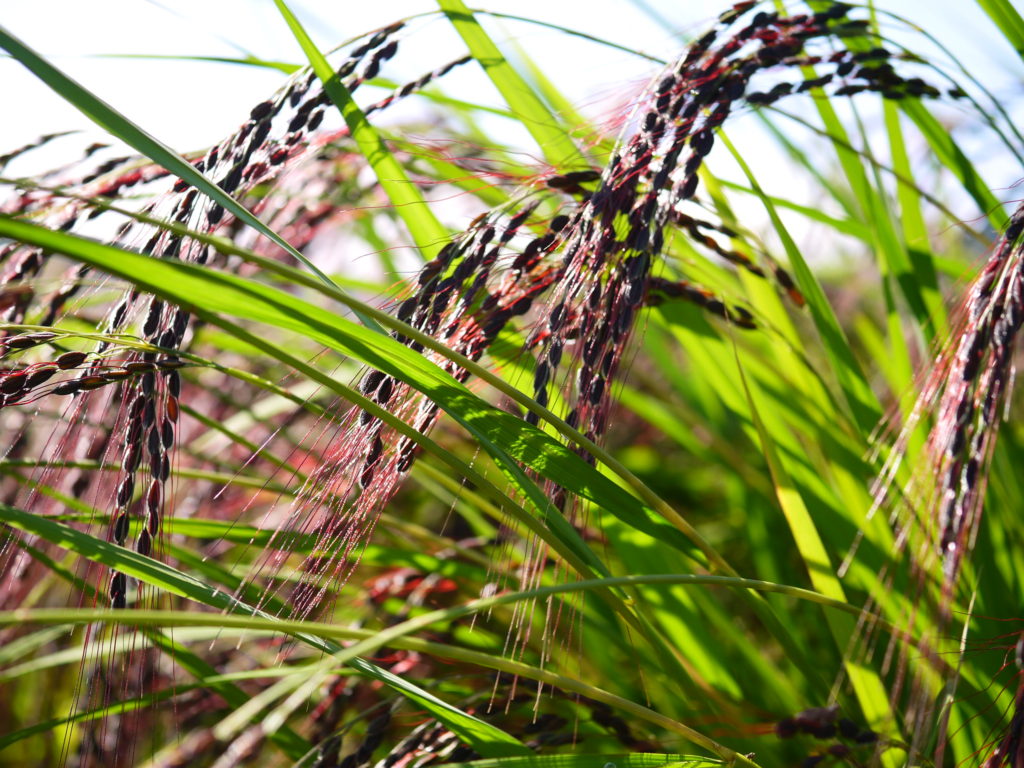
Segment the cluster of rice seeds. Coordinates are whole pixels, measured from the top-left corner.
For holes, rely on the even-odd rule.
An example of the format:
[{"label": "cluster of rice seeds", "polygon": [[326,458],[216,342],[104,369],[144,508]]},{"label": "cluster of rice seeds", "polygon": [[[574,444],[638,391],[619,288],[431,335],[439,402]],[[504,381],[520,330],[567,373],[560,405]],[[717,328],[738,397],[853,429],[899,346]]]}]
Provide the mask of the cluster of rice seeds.
[{"label": "cluster of rice seeds", "polygon": [[744,269],[759,277],[765,277],[764,270],[753,262],[746,254],[726,247],[708,233],[713,232],[728,238],[735,238],[739,236],[734,230],[723,224],[707,221],[676,210],[671,214],[671,223],[682,229],[688,234],[690,241],[711,251],[724,260]]},{"label": "cluster of rice seeds", "polygon": [[939,372],[927,397],[935,397],[940,386],[936,424],[928,440],[938,468],[937,517],[940,538],[938,547],[943,559],[947,587],[952,589],[963,557],[969,552],[982,508],[987,462],[993,448],[1013,381],[1013,349],[1024,315],[1024,210],[1023,204],[1014,213],[985,268],[971,287],[967,298],[965,324],[957,339],[951,358],[936,368]]},{"label": "cluster of rice seeds", "polygon": [[[692,198],[697,186],[697,171],[714,144],[714,129],[727,117],[733,101],[744,93],[745,75],[728,72],[723,51],[709,52],[718,32],[713,31],[698,40],[643,98],[635,116],[641,129],[619,146],[600,178],[595,193],[587,195],[572,218],[566,223],[561,271],[564,276],[549,302],[549,311],[533,335],[541,347],[535,376],[535,398],[543,404],[549,400],[548,385],[562,362],[566,323],[571,316],[583,333],[577,344],[579,363],[574,405],[566,420],[592,437],[602,434],[606,425],[607,390],[633,325],[636,310],[644,301],[652,258],[662,251],[664,227],[674,215],[677,203]],[[680,173],[680,160],[688,152]]]},{"label": "cluster of rice seeds", "polygon": [[[534,300],[548,288],[559,274],[544,258],[558,243],[558,233],[566,217],[530,223],[541,234],[523,234],[537,206],[529,204],[509,216],[498,213],[480,217],[463,235],[446,245],[434,259],[424,265],[416,277],[413,293],[392,309],[398,318],[474,361],[479,359],[510,320],[531,310]],[[416,460],[418,447],[415,441],[392,431],[370,413],[356,408],[339,428],[346,439],[325,461],[323,470],[313,475],[298,502],[302,508],[328,510],[327,518],[318,529],[318,550],[332,552],[332,557],[312,559],[305,564],[303,581],[290,602],[301,613],[309,613],[323,597],[327,584],[350,572],[352,564],[345,560],[372,529],[380,509],[389,500]],[[360,393],[425,435],[441,413],[437,405],[395,378],[377,370],[366,370],[359,383]],[[462,382],[469,373],[443,356],[425,350],[421,344],[398,332],[392,334],[397,340],[425,356]],[[354,502],[347,507],[339,500],[349,496]]]},{"label": "cluster of rice seeds", "polygon": [[[892,62],[904,57],[903,53],[880,47],[856,51],[841,46],[829,52],[809,52],[804,48],[808,42],[817,38],[860,38],[872,36],[870,21],[847,18],[853,7],[841,2],[834,2],[826,9],[815,13],[781,17],[778,12],[759,11],[728,43],[734,49],[756,39],[765,45],[756,53],[757,61],[743,64],[751,75],[760,67],[786,66],[791,68],[825,66],[831,70],[813,78],[774,83],[767,90],[749,91],[743,97],[750,106],[768,106],[787,96],[822,88],[827,95],[842,97],[867,92],[877,92],[887,99],[924,98],[939,98],[944,94],[936,87],[917,77],[905,77],[897,72]],[[731,24],[754,7],[755,3],[740,3],[720,16],[723,24]],[[949,94],[959,98],[959,91]]]},{"label": "cluster of rice seeds", "polygon": [[[150,555],[155,541],[161,530],[166,485],[171,469],[171,450],[174,444],[180,389],[180,373],[176,370],[171,370],[158,379],[157,371],[143,372],[139,386],[125,389],[125,416],[122,431],[122,467],[117,491],[111,537],[116,544],[125,545],[131,522],[131,506],[136,503],[136,489],[139,468],[147,457],[148,478],[137,501],[142,524],[134,546],[141,555]],[[116,572],[111,578],[110,595],[113,607],[122,609],[126,604],[126,577]]]},{"label": "cluster of rice seeds", "polygon": [[[971,554],[983,510],[987,470],[1014,383],[1013,349],[1024,317],[1024,204],[1014,212],[980,275],[969,288],[957,332],[931,363],[929,373],[907,424],[902,429],[873,490],[876,509],[888,502],[911,435],[923,417],[934,413],[934,422],[927,440],[927,460],[915,470],[908,485],[896,495],[892,522],[900,527],[896,541],[899,550],[913,547],[910,569],[920,595],[929,583],[939,583],[943,592],[941,623],[951,620],[950,609],[964,559]],[[888,646],[886,668],[895,655],[898,659],[892,697],[896,700],[908,675],[907,660],[910,655],[932,657],[937,664],[929,639],[919,641],[911,651],[894,636]],[[934,710],[929,686],[910,680],[912,703],[906,707],[908,722],[925,722]],[[941,574],[933,578],[935,565],[941,566]]]},{"label": "cluster of rice seeds", "polygon": [[[15,324],[22,323],[35,298],[35,292],[30,283],[31,279],[36,276],[41,269],[44,261],[44,256],[41,249],[15,243],[0,248],[0,262],[5,267],[0,279],[0,322]],[[7,331],[0,331],[0,338],[7,336]]]},{"label": "cluster of rice seeds", "polygon": [[[71,395],[100,388],[104,385],[123,381],[142,373],[160,368],[167,370],[180,368],[185,364],[177,360],[166,359],[158,362],[138,363],[128,359],[96,358],[93,354],[81,351],[68,351],[44,361],[10,366],[0,371],[0,392],[9,397],[1,406],[26,404],[48,394]],[[16,334],[0,341],[0,360],[13,359],[17,354],[44,344],[56,343],[59,334],[45,331]],[[80,375],[76,378],[53,381],[53,377],[63,372],[77,370]],[[83,374],[80,367],[89,360],[90,366]],[[124,355],[131,355],[131,351],[125,350]]]},{"label": "cluster of rice seeds", "polygon": [[[182,364],[178,361],[163,359],[151,362],[133,360],[121,361],[99,360],[92,362],[87,369],[72,378],[53,379],[63,373],[75,371],[90,357],[86,352],[70,351],[62,354],[50,361],[37,362],[0,370],[0,408],[29,404],[49,395],[73,395],[98,389],[106,386],[144,377],[151,372],[173,370]],[[27,335],[12,337],[9,341],[22,341]]]},{"label": "cluster of rice seeds", "polygon": [[791,739],[803,735],[810,736],[824,743],[819,743],[813,752],[802,761],[801,765],[810,768],[839,759],[862,759],[879,745],[879,735],[873,730],[863,727],[851,719],[841,716],[840,708],[836,705],[817,707],[805,710],[777,722],[774,729],[776,736],[781,739]]},{"label": "cluster of rice seeds", "polygon": [[450,62],[426,74],[415,80],[406,83],[396,88],[394,92],[385,98],[369,106],[364,110],[364,114],[368,116],[390,106],[396,102],[422,90],[433,82],[443,77],[456,68],[473,60],[471,56],[464,56]]},{"label": "cluster of rice seeds", "polygon": [[[145,353],[142,360],[131,359],[116,365],[97,362],[89,365],[75,378],[65,380],[52,387],[51,394],[77,395],[112,385],[120,387],[121,412],[112,433],[119,435],[116,442],[107,437],[103,445],[93,444],[94,459],[108,449],[121,450],[121,469],[114,496],[110,541],[125,547],[131,524],[131,510],[136,501],[137,472],[148,455],[149,478],[138,502],[141,508],[142,526],[135,542],[137,552],[148,556],[160,531],[166,483],[170,474],[170,451],[174,444],[176,423],[179,415],[180,374],[178,370],[182,363],[174,357]],[[115,573],[111,575],[109,590],[112,607],[126,608],[128,583],[125,574]],[[59,357],[46,371],[68,370],[87,361],[84,352],[69,352]]]},{"label": "cluster of rice seeds", "polygon": [[44,146],[54,140],[63,136],[68,135],[68,131],[43,135],[37,139],[22,146],[9,151],[0,156],[0,171],[13,160],[33,150]]},{"label": "cluster of rice seeds", "polygon": [[[417,276],[414,292],[394,309],[398,319],[475,361],[487,350],[501,331],[513,318],[528,313],[535,299],[555,280],[555,272],[543,263],[545,255],[556,246],[559,228],[564,225],[564,217],[556,217],[539,236],[529,238],[520,251],[513,251],[510,244],[534,212],[535,205],[528,205],[499,224],[500,215],[489,215],[482,218],[459,238],[446,245],[437,257],[424,265]],[[408,388],[379,372],[370,371],[361,382],[362,392],[384,406],[408,394]],[[437,417],[437,406],[422,398],[413,423],[419,431],[427,430]],[[414,460],[415,445],[406,439],[400,442],[398,471],[407,472]],[[467,372],[444,357],[430,353],[429,357],[459,380],[466,380]],[[424,351],[422,344],[395,332],[394,337],[419,353]],[[360,481],[365,489],[371,477],[360,474]],[[365,412],[361,417],[362,423],[373,422]],[[363,471],[371,469],[372,463],[366,462]]]},{"label": "cluster of rice seeds", "polygon": [[[582,333],[575,346],[579,363],[567,421],[593,439],[606,429],[609,387],[634,324],[635,313],[651,289],[650,268],[663,249],[665,226],[680,225],[698,244],[758,275],[763,270],[707,234],[710,229],[728,237],[734,232],[682,212],[679,207],[695,198],[699,170],[714,144],[715,132],[739,103],[766,104],[765,94],[749,92],[753,79],[765,73],[795,69],[811,61],[835,64],[848,79],[884,83],[883,96],[902,88],[911,95],[923,90],[914,80],[903,80],[879,50],[863,54],[842,50],[814,58],[808,47],[830,45],[843,36],[866,32],[866,23],[847,19],[850,6],[837,2],[819,13],[788,16],[755,9],[755,3],[739,3],[721,16],[718,25],[698,40],[642,96],[631,121],[640,129],[620,143],[592,194],[584,194],[578,209],[564,227],[561,272],[564,276],[547,302],[547,314],[539,323],[534,340],[541,343],[534,396],[543,404],[548,400],[547,388],[563,357],[566,321],[571,316]],[[658,282],[660,295],[686,297],[741,325],[751,324],[751,317],[742,309],[727,310],[718,299],[684,284],[673,287]],[[832,76],[798,84],[781,83],[771,89],[772,100],[831,83]],[[788,275],[780,268],[773,269],[776,279],[798,305],[803,301]]]},{"label": "cluster of rice seeds", "polygon": [[[100,364],[92,365],[77,378],[61,385],[65,390],[57,394],[76,394],[98,388],[111,381],[119,381],[121,408],[116,441],[111,441],[111,451],[120,452],[121,469],[116,492],[110,537],[113,542],[124,546],[131,526],[131,508],[136,502],[137,484],[142,525],[134,544],[139,554],[150,555],[160,530],[180,408],[179,403],[181,380],[179,370],[184,364],[174,352],[181,347],[188,328],[189,314],[183,310],[169,306],[152,296],[140,333],[147,342],[168,351],[154,352],[131,352],[118,368],[112,370]],[[112,573],[110,583],[111,606],[118,608],[126,607],[127,579],[123,573]],[[112,331],[122,321],[133,301],[139,300],[130,293],[114,310],[108,324]],[[148,479],[144,486],[138,481],[139,466],[148,468]],[[97,351],[106,351],[109,345],[101,342]]]},{"label": "cluster of rice seeds", "polygon": [[466,762],[479,759],[479,755],[462,741],[458,736],[438,721],[431,720],[419,726],[407,737],[400,742],[383,758],[375,764],[374,768],[422,768],[435,763]]},{"label": "cluster of rice seeds", "polygon": [[[178,369],[184,365],[176,356],[156,353],[129,353],[126,359],[99,358],[82,351],[68,351],[50,360],[10,368],[0,372],[0,408],[31,403],[49,395],[78,396],[112,386],[119,389],[122,406],[117,422],[110,431],[103,430],[104,438],[98,442],[96,438],[78,442],[87,452],[86,458],[97,459],[114,446],[120,446],[122,469],[115,496],[110,540],[119,545],[125,545],[130,526],[129,510],[135,498],[136,472],[146,452],[149,457],[150,480],[143,496],[145,511],[144,525],[136,542],[136,549],[145,556],[151,553],[154,539],[159,532],[165,484],[170,473],[170,450],[173,445],[179,412],[180,376]],[[5,356],[51,341],[57,335],[47,332],[11,336],[3,342]],[[127,580],[123,574],[116,573],[111,576],[110,595],[114,607],[126,606]],[[77,496],[83,489],[83,476],[73,483],[72,493]]]},{"label": "cluster of rice seeds", "polygon": [[[722,223],[717,223],[693,216],[679,210],[674,210],[671,215],[671,223],[685,231],[691,243],[702,247],[728,262],[760,278],[766,278],[765,269],[757,264],[746,254],[733,248],[728,248],[709,233],[714,233],[728,239],[738,238],[739,234],[732,228]],[[807,303],[787,270],[773,260],[769,253],[763,252],[759,255],[767,262],[777,283],[790,300],[798,307],[803,307]]]},{"label": "cluster of rice seeds", "polygon": [[[117,157],[104,162],[84,172],[73,163],[73,173],[53,172],[54,181],[73,194],[88,197],[112,198],[137,185],[143,185],[167,176],[167,172],[158,166],[141,165],[138,158]],[[47,254],[40,248],[13,242],[0,250],[0,263],[4,268],[0,278],[0,290],[6,300],[0,306],[0,321],[20,324],[34,307],[36,295],[30,281],[40,274],[45,265]],[[104,212],[104,208],[79,199],[46,190],[29,189],[5,201],[2,207],[3,212],[10,215],[29,215],[52,230],[71,231],[79,222],[94,218]],[[43,313],[39,324],[50,324],[56,319],[67,300],[77,292],[89,268],[83,265],[76,265],[69,269],[61,287],[43,302]],[[86,153],[86,158],[103,146],[94,144]]]},{"label": "cluster of rice seeds", "polygon": [[681,299],[695,304],[710,313],[728,321],[741,328],[753,329],[758,327],[751,313],[742,306],[727,306],[725,302],[709,291],[684,280],[670,281],[662,278],[652,277],[648,280],[647,292],[644,303],[648,306],[656,306],[667,300]]}]

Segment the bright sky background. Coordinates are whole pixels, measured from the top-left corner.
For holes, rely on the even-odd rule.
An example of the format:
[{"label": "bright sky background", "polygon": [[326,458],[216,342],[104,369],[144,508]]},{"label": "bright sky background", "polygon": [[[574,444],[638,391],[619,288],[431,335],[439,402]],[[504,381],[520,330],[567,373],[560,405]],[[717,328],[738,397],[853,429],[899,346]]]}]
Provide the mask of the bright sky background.
[{"label": "bright sky background", "polygon": [[[237,128],[251,108],[279,87],[285,76],[272,70],[202,62],[104,58],[104,54],[239,56],[244,51],[268,59],[303,62],[302,55],[270,0],[50,0],[32,3],[1,0],[0,23],[132,119],[180,152],[209,146]],[[575,28],[664,58],[678,51],[680,37],[701,34],[727,3],[712,0],[478,0],[486,9],[530,17]],[[636,56],[529,24],[484,18],[489,31],[512,54],[518,44],[588,116],[609,115],[657,71],[657,65]],[[946,43],[1013,109],[1023,127],[1024,66],[973,0],[879,0],[879,7],[913,18]],[[0,122],[0,154],[48,132],[86,127],[98,138],[98,130],[16,62],[0,58],[0,94],[4,118]],[[436,12],[432,0],[292,0],[290,5],[324,49],[408,15]],[[399,53],[381,74],[397,80],[412,79],[466,51],[445,20],[435,14],[418,20],[400,44]],[[973,158],[980,158],[989,182],[1004,200],[1022,195],[1007,187],[1024,175],[1016,162],[1009,162],[987,135],[958,135]],[[745,132],[755,121],[748,119],[732,130],[768,177],[785,172],[786,164],[769,140]],[[483,76],[466,66],[444,84],[448,92],[501,105],[500,98]],[[505,141],[522,140],[525,152],[536,153],[522,132],[500,134]],[[955,124],[960,113],[952,109],[942,116]],[[910,46],[925,50],[919,37]]]}]

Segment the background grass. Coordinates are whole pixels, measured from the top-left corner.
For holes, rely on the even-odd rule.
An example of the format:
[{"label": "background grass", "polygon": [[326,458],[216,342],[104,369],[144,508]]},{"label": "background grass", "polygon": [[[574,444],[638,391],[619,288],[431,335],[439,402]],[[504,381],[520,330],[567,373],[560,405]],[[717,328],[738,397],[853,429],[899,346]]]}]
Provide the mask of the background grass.
[{"label": "background grass", "polygon": [[[689,302],[667,302],[643,312],[601,447],[567,425],[561,397],[543,408],[529,397],[536,360],[523,345],[532,317],[506,328],[479,366],[454,358],[473,375],[469,387],[378,329],[396,329],[452,360],[453,354],[376,307],[402,291],[415,244],[425,260],[475,214],[510,204],[538,174],[602,165],[620,127],[583,118],[526,51],[495,34],[495,18],[445,0],[433,24],[450,23],[465,47],[506,103],[494,105],[440,81],[420,95],[422,114],[372,123],[336,79],[327,91],[351,130],[276,185],[262,185],[238,200],[6,31],[0,45],[63,97],[148,159],[174,171],[281,246],[298,210],[337,210],[290,262],[239,225],[211,241],[223,258],[204,267],[154,259],[45,226],[47,210],[0,218],[0,238],[38,246],[55,255],[34,280],[41,293],[73,262],[93,267],[88,289],[53,326],[57,350],[88,348],[124,284],[187,308],[199,321],[185,355],[182,428],[157,556],[146,557],[110,541],[111,491],[118,461],[46,448],[65,417],[54,398],[2,412],[8,435],[25,435],[2,461],[7,568],[26,562],[35,584],[6,587],[1,674],[2,764],[304,765],[361,764],[394,752],[409,734],[437,722],[455,737],[416,746],[422,761],[533,765],[796,764],[813,755],[838,764],[930,765],[942,744],[945,764],[980,763],[1008,722],[1018,673],[1011,663],[1020,603],[1019,426],[1007,423],[992,459],[984,521],[972,559],[950,604],[899,536],[924,514],[915,499],[876,508],[871,489],[918,394],[930,355],[957,329],[957,298],[1005,221],[1007,192],[985,177],[992,156],[1017,169],[1023,146],[1003,93],[994,99],[922,38],[911,36],[978,104],[810,98],[746,113],[726,129],[702,174],[705,204],[735,233],[728,246],[765,266],[775,258],[789,269],[800,298],[700,248],[682,229],[670,231],[657,276],[693,282],[752,315],[757,329],[742,329]],[[416,434],[348,384],[364,364],[387,372],[425,394],[445,412],[366,544],[351,552],[352,577],[329,584],[329,611],[305,618],[288,603],[304,560],[325,554],[309,530],[289,530],[288,504],[321,480],[348,400],[388,418],[392,427]],[[308,35],[302,8],[275,3],[320,79],[330,82],[332,69]],[[776,724],[801,712],[834,704],[820,737],[778,738]],[[1006,42],[1021,51],[1020,18],[1009,3],[978,1]],[[129,575],[142,586],[124,612],[106,609],[107,567]],[[893,489],[921,467],[928,417],[907,437]],[[357,277],[322,255],[325,242],[367,252]],[[528,156],[505,145],[495,118],[520,123]],[[553,482],[576,499],[571,521],[546,502]],[[766,176],[758,157],[767,150],[785,159],[785,177]],[[152,349],[141,337],[115,338],[121,349]],[[856,11],[879,19],[886,39],[898,25],[883,13]],[[22,190],[61,181],[39,176],[17,182]],[[543,417],[536,428],[513,416],[526,408]],[[18,361],[44,360],[48,347],[24,352]],[[742,129],[763,123],[771,145]],[[86,494],[72,491],[78,476],[93,478]],[[33,312],[14,331],[38,330]]]}]

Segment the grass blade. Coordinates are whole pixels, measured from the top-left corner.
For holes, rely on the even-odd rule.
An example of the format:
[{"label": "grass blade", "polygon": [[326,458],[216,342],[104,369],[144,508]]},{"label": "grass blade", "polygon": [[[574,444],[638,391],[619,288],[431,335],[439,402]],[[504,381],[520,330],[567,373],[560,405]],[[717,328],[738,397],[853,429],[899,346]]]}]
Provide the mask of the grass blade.
[{"label": "grass blade", "polygon": [[559,169],[586,164],[574,142],[560,126],[558,119],[551,113],[529,85],[510,64],[462,0],[438,0],[439,5],[467,45],[472,55],[477,60],[506,101],[510,109],[534,138],[548,162]]},{"label": "grass blade", "polygon": [[246,224],[256,230],[282,248],[328,285],[335,284],[302,254],[264,224],[217,185],[176,152],[59,70],[0,25],[0,45],[57,93],[102,128],[198,189]]},{"label": "grass blade", "polygon": [[979,6],[986,12],[1018,54],[1024,61],[1024,21],[1017,10],[1009,0],[976,0]]}]

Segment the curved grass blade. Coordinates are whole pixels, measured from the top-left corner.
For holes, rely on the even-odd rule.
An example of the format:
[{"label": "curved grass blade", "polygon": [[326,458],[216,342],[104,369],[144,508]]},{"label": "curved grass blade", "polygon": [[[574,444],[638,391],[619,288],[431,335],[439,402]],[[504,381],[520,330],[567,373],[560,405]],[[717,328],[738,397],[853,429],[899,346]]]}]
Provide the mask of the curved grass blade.
[{"label": "curved grass blade", "polygon": [[474,14],[486,15],[495,18],[521,22],[553,30],[571,36],[576,37],[644,59],[661,66],[667,65],[667,60],[610,40],[583,32],[577,29],[529,17],[478,8],[473,8],[469,11]]},{"label": "curved grass blade", "polygon": [[199,55],[136,54],[101,54],[98,58],[150,60],[190,61],[231,64],[236,65],[270,69],[290,75],[301,69],[300,65],[288,62],[261,59],[251,55],[240,57],[207,56]]}]

